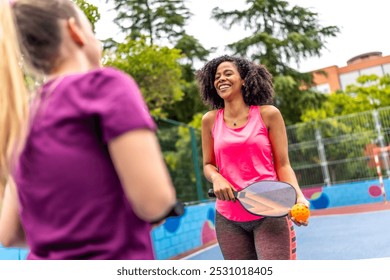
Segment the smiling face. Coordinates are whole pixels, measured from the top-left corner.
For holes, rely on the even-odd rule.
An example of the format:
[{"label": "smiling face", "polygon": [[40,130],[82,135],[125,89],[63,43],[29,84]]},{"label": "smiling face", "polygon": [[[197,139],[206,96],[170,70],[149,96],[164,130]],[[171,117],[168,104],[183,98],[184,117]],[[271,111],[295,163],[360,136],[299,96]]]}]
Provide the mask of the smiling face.
[{"label": "smiling face", "polygon": [[217,68],[214,80],[214,86],[218,94],[222,99],[226,100],[230,100],[238,96],[242,96],[241,89],[244,81],[241,77],[235,64],[229,61],[225,61],[220,64]]}]

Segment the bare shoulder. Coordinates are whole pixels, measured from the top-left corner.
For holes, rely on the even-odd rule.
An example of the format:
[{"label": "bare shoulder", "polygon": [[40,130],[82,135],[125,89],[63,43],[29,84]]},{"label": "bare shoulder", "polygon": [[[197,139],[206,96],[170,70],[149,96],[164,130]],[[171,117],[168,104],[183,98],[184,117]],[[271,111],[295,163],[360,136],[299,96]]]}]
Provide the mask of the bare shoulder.
[{"label": "bare shoulder", "polygon": [[274,116],[275,115],[279,115],[281,114],[279,109],[272,105],[262,105],[261,107],[260,105],[260,110],[261,114]]},{"label": "bare shoulder", "polygon": [[213,111],[209,111],[203,115],[202,120],[202,126],[206,128],[207,127],[211,128],[213,126],[215,118],[217,114],[217,110],[211,110]]},{"label": "bare shoulder", "polygon": [[283,119],[281,113],[279,109],[272,105],[262,105],[264,106],[260,106],[260,113],[262,118],[264,122],[267,126],[268,127],[273,123],[277,121],[282,121],[283,123]]}]

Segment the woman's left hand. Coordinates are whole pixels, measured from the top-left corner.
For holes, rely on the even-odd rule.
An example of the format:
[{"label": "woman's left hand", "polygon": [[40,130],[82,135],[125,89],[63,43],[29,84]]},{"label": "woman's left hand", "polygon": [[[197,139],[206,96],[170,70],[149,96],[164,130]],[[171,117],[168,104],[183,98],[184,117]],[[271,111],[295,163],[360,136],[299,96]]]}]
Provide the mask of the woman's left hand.
[{"label": "woman's left hand", "polygon": [[310,202],[303,196],[298,196],[297,199],[297,203],[301,203],[305,205],[309,208],[310,206]]},{"label": "woman's left hand", "polygon": [[[290,211],[289,215],[290,219],[298,226],[308,226],[308,219],[305,221],[298,221],[293,217],[292,216]],[[303,204],[308,208],[310,208],[310,202],[303,196],[298,196],[297,199],[297,204],[299,203]]]}]

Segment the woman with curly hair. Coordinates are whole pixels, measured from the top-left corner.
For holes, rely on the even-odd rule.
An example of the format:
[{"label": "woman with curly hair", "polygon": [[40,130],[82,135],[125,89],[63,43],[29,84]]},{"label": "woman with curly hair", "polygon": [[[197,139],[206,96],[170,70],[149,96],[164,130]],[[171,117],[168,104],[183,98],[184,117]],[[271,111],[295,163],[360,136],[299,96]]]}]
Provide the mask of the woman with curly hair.
[{"label": "woman with curly hair", "polygon": [[217,198],[216,205],[216,229],[217,237],[224,259],[296,259],[295,233],[291,220],[298,226],[307,225],[307,222],[297,221],[290,217],[274,218],[266,218],[250,214],[234,198],[233,191],[239,191],[255,181],[266,180],[278,180],[290,183],[297,191],[297,202],[303,203],[309,207],[309,203],[304,196],[299,186],[294,172],[290,164],[288,154],[288,145],[284,120],[279,110],[272,105],[274,92],[273,87],[272,76],[264,66],[256,64],[244,58],[234,57],[225,55],[211,60],[201,69],[197,73],[197,79],[203,101],[212,108],[202,118],[202,143],[204,172],[205,176],[213,185],[214,192]]}]

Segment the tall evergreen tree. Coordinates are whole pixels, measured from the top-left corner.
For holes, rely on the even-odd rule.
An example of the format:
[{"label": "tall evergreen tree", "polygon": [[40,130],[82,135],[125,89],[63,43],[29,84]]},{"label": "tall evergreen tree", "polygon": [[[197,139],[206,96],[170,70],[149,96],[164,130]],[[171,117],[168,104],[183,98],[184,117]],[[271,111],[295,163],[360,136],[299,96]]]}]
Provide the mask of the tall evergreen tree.
[{"label": "tall evergreen tree", "polygon": [[273,75],[280,74],[289,74],[294,70],[289,67],[289,63],[292,61],[299,63],[302,58],[306,58],[314,56],[320,56],[321,52],[325,46],[326,38],[335,36],[339,32],[339,28],[335,26],[330,26],[322,27],[319,23],[318,14],[306,8],[295,6],[290,7],[289,2],[282,0],[246,0],[247,8],[243,10],[224,11],[219,8],[213,8],[212,17],[225,26],[223,27],[229,28],[236,24],[241,24],[245,30],[251,30],[251,35],[229,45],[229,46],[235,53],[246,56],[267,66],[269,70]]},{"label": "tall evergreen tree", "polygon": [[[173,103],[167,104],[164,109],[167,117],[182,122],[188,123],[197,112],[205,110],[197,91],[194,74],[195,71],[194,66],[195,61],[203,61],[207,60],[208,56],[214,49],[205,49],[197,39],[185,32],[185,27],[189,19],[192,15],[186,5],[186,0],[111,0],[117,13],[115,21],[127,38],[131,40],[138,40],[145,37],[147,45],[168,45],[181,52],[180,64],[182,69],[182,82],[180,86],[184,95],[182,99]],[[118,43],[111,39],[104,41],[105,49],[115,49]]]},{"label": "tall evergreen tree", "polygon": [[173,42],[184,33],[184,27],[191,14],[189,10],[185,5],[185,0],[113,0],[115,10],[117,11],[117,15],[114,21],[119,27],[123,33],[129,36],[132,40],[145,36],[149,39],[149,44],[152,45],[158,40],[168,40],[169,43]]},{"label": "tall evergreen tree", "polygon": [[[312,77],[310,73],[301,73],[290,66],[292,62],[299,63],[303,59],[314,56],[321,56],[321,51],[325,48],[326,38],[335,37],[339,30],[336,26],[323,26],[319,24],[318,14],[302,7],[296,6],[290,6],[288,2],[283,0],[246,0],[246,6],[240,10],[225,11],[220,8],[214,8],[211,16],[226,28],[238,25],[250,31],[250,35],[228,45],[229,49],[235,54],[247,57],[266,66],[275,78],[275,83],[282,82],[281,86],[276,84],[276,88],[283,88],[284,92],[276,91],[276,98],[277,105],[285,116],[288,124],[299,122],[302,111],[303,102],[311,101],[304,106],[318,106],[322,98],[313,91],[303,90],[312,87]],[[292,78],[293,82],[289,82]]]},{"label": "tall evergreen tree", "polygon": [[184,95],[181,100],[173,104],[167,109],[168,117],[181,122],[188,123],[192,121],[195,114],[199,112],[203,112],[207,110],[207,107],[205,106],[200,98],[197,85],[195,79],[195,73],[196,71],[194,67],[195,62],[200,61],[205,62],[208,58],[209,54],[215,49],[206,50],[197,39],[192,36],[187,34],[183,34],[176,44],[175,49],[180,49],[183,56],[181,62],[183,81],[182,88]]}]

